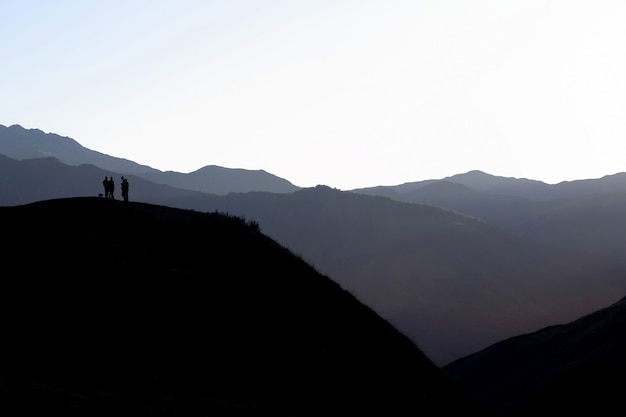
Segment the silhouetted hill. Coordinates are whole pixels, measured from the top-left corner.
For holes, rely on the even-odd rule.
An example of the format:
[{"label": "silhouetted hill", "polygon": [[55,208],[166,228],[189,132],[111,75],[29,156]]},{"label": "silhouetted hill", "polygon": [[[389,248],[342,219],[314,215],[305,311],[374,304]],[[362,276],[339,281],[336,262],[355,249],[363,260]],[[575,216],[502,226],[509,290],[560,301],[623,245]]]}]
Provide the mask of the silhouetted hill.
[{"label": "silhouetted hill", "polygon": [[539,244],[515,236],[474,218],[434,206],[406,203],[383,197],[375,197],[318,186],[286,194],[258,193],[232,194],[225,196],[200,196],[196,199],[171,199],[166,204],[206,211],[218,210],[257,220],[265,233],[303,257],[321,271],[330,276],[414,340],[436,364],[442,365],[483,348],[502,339],[551,325],[566,322],[614,301],[615,293],[626,293],[626,266],[623,261]]},{"label": "silhouetted hill", "polygon": [[534,416],[543,415],[564,416],[606,416],[613,415],[623,408],[623,377],[626,372],[626,299],[621,299],[616,303],[566,324],[548,327],[535,332],[507,339],[466,357],[460,359],[443,368],[447,374],[463,387],[473,399],[489,407],[502,416]]},{"label": "silhouetted hill", "polygon": [[406,337],[324,275],[238,217],[93,197],[48,200],[21,206],[0,207],[0,226],[3,230],[5,270],[0,281],[0,312],[3,322],[0,362],[0,410],[4,415],[183,416],[210,415],[246,416],[415,415],[477,415],[441,371]]},{"label": "silhouetted hill", "polygon": [[132,175],[146,179],[159,184],[163,184],[182,189],[217,194],[226,194],[230,192],[264,191],[273,192],[288,192],[300,189],[288,181],[261,170],[232,169],[215,166],[208,166],[187,174],[170,171],[165,172],[124,159],[111,156],[85,148],[73,139],[35,129],[25,129],[17,124],[7,127],[0,124],[0,153],[13,159],[20,160],[38,158],[55,158],[66,164],[77,166],[85,164],[94,165],[104,170],[123,175]]}]

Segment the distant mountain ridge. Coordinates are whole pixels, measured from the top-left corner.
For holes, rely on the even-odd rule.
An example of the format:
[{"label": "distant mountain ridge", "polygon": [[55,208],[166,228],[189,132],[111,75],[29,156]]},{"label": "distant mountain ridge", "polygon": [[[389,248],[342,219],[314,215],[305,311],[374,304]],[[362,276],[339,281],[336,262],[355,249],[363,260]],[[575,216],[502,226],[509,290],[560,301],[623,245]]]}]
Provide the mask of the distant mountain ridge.
[{"label": "distant mountain ridge", "polygon": [[619,173],[596,179],[567,182],[552,185],[530,180],[497,177],[478,171],[466,173],[440,180],[432,180],[387,187],[377,187],[355,190],[354,192],[370,195],[381,195],[401,201],[440,206],[476,217],[501,228],[506,231],[535,241],[573,249],[621,255],[626,247],[626,173]]},{"label": "distant mountain ridge", "polygon": [[85,148],[73,139],[35,129],[25,129],[17,124],[7,127],[0,124],[0,153],[17,160],[52,157],[56,158],[69,165],[91,164],[106,170],[122,174],[132,175],[149,180],[156,183],[168,185],[178,188],[216,194],[226,194],[230,192],[264,191],[273,192],[289,192],[300,189],[288,181],[262,170],[229,169],[217,166],[208,166],[187,174],[168,171],[164,172],[145,165],[141,165],[129,160],[111,156]]},{"label": "distant mountain ridge", "polygon": [[212,194],[224,195],[233,192],[263,191],[281,193],[296,191],[300,188],[285,180],[263,170],[252,170],[227,168],[211,165],[186,174],[169,171],[163,172],[156,172],[152,171],[137,174],[141,178],[161,184],[166,184],[177,188],[204,192]]},{"label": "distant mountain ridge", "polygon": [[148,171],[157,171],[152,168],[129,160],[108,155],[86,148],[71,138],[51,133],[46,133],[38,129],[26,129],[19,125],[6,126],[0,125],[0,153],[17,160],[54,157],[69,165],[92,164],[106,170],[129,174],[136,174]]},{"label": "distant mountain ridge", "polygon": [[[37,158],[54,157],[69,165],[92,164],[106,170],[123,174],[132,174],[162,184],[184,189],[222,195],[231,192],[266,191],[271,192],[291,192],[303,188],[263,170],[250,170],[238,168],[226,168],[215,165],[208,165],[190,173],[182,173],[171,171],[163,171],[125,159],[111,156],[85,148],[75,140],[52,133],[45,133],[38,129],[26,129],[19,125],[4,126],[0,124],[0,153],[17,160]],[[471,171],[443,178],[411,182],[389,186],[376,186],[353,189],[348,191],[376,195],[382,195],[403,200],[416,202],[410,194],[429,185],[447,182],[464,185],[477,192],[500,196],[521,197],[534,201],[551,200],[582,196],[597,193],[626,192],[626,172],[617,173],[596,179],[584,179],[551,184],[531,179],[498,177],[479,170]]]},{"label": "distant mountain ridge", "polygon": [[477,192],[496,196],[519,197],[533,201],[540,201],[562,199],[587,195],[596,193],[619,192],[626,192],[626,172],[621,172],[595,179],[584,179],[572,181],[565,181],[555,184],[548,184],[541,181],[520,178],[498,177],[479,170],[473,170],[466,173],[458,174],[440,179],[411,182],[397,185],[358,188],[351,191],[369,194],[393,196],[403,199],[411,199],[411,195],[428,186],[433,186],[440,183],[451,183],[463,185]]}]

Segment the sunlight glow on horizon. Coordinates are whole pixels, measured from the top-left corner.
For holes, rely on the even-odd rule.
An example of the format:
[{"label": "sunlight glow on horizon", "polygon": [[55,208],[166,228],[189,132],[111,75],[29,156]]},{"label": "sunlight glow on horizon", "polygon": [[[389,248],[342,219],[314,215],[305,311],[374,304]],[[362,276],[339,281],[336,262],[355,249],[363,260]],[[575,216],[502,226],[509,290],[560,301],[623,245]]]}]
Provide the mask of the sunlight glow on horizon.
[{"label": "sunlight glow on horizon", "polygon": [[501,176],[533,179],[549,183],[605,176],[626,170],[622,141],[626,138],[626,27],[626,3],[618,1],[551,0],[501,1],[423,0],[289,2],[284,0],[182,1],[81,2],[67,0],[53,3],[34,0],[0,5],[0,52],[4,58],[0,71],[0,125],[17,124],[73,138],[87,148],[166,171],[191,172],[208,165],[263,170],[305,187],[321,184],[344,189],[435,179],[475,170]]}]

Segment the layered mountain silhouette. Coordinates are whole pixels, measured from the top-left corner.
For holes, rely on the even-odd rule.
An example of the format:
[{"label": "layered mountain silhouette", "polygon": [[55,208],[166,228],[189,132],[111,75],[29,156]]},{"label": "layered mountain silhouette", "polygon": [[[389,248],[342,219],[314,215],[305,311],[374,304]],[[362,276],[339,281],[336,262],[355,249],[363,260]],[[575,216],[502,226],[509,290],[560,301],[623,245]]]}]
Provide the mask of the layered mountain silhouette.
[{"label": "layered mountain silhouette", "polygon": [[73,139],[35,129],[25,129],[18,125],[7,126],[0,125],[0,153],[13,159],[19,160],[39,158],[56,158],[66,164],[74,166],[89,164],[97,166],[105,170],[124,175],[131,175],[157,183],[167,185],[186,190],[199,191],[216,194],[226,194],[230,192],[264,191],[273,192],[287,192],[296,190],[300,188],[286,180],[261,170],[232,169],[211,165],[187,174],[170,171],[162,171],[121,158],[111,156],[83,147]]},{"label": "layered mountain silhouette", "polygon": [[570,198],[600,193],[621,192],[626,192],[626,173],[619,173],[612,175],[608,175],[602,178],[571,181],[565,181],[555,184],[548,184],[540,181],[521,178],[511,178],[495,176],[478,170],[474,170],[463,174],[459,174],[437,180],[428,180],[405,183],[400,185],[371,187],[356,189],[352,191],[370,194],[379,194],[404,200],[414,199],[413,194],[429,186],[442,183],[449,183],[458,184],[479,193],[494,196],[518,197],[532,201],[545,201]]},{"label": "layered mountain silhouette", "polygon": [[488,407],[500,416],[530,416],[543,415],[566,416],[604,416],[613,415],[623,408],[623,377],[626,371],[626,297],[611,305],[566,324],[552,326],[530,333],[507,339],[466,357],[457,360],[443,368],[448,375],[463,388],[475,401]]},{"label": "layered mountain silhouette", "polygon": [[[623,262],[625,215],[622,174],[552,185],[530,180],[496,177],[476,170],[443,179],[344,192],[322,186],[285,192],[236,192],[223,183],[207,185],[204,189],[218,186],[220,193],[210,194],[187,181],[191,174],[168,173],[186,189],[147,180],[141,176],[102,168],[108,157],[80,165],[65,155],[67,143],[81,146],[54,135],[12,126],[5,131],[42,136],[45,146],[38,142],[30,148],[58,147],[55,156],[19,160],[0,157],[0,205],[16,205],[47,199],[98,195],[103,176],[128,177],[131,183],[130,200],[206,212],[222,211],[257,221],[264,233],[296,253],[343,286],[417,343],[437,365],[443,365],[508,337],[567,322],[616,301],[624,292],[626,270]],[[164,173],[138,168],[138,173]],[[2,140],[16,142],[16,137],[8,135]],[[219,182],[215,175],[205,182]]]},{"label": "layered mountain silhouette", "polygon": [[[234,193],[224,196],[188,191],[154,183],[129,175],[131,185],[130,200],[207,212],[221,211],[257,221],[265,233],[297,253],[351,292],[417,343],[437,365],[442,365],[503,339],[553,324],[563,323],[615,301],[616,294],[626,291],[623,264],[597,255],[582,254],[537,244],[508,234],[474,218],[433,206],[404,203],[386,198],[361,195],[320,186],[291,193]],[[98,195],[102,177],[112,174],[92,165],[72,166],[64,164],[52,157],[18,161],[0,157],[0,178],[11,179],[0,182],[0,203],[4,205],[24,204],[44,199]]]},{"label": "layered mountain silhouette", "polygon": [[556,246],[610,254],[621,256],[626,245],[626,224],[624,216],[626,212],[626,173],[619,173],[595,179],[572,181],[551,185],[542,182],[523,179],[497,177],[478,171],[472,171],[440,180],[431,180],[392,186],[372,187],[353,191],[370,195],[382,195],[402,201],[440,206],[474,216],[519,236]]},{"label": "layered mountain silhouette", "polygon": [[161,184],[157,184],[134,175],[122,174],[104,170],[91,164],[85,164],[78,166],[67,165],[54,157],[29,159],[19,161],[0,155],[0,205],[7,206],[25,204],[49,199],[92,196],[104,195],[103,179],[113,177],[116,187],[114,195],[117,199],[121,199],[120,188],[121,176],[128,178],[130,182],[130,199],[134,201],[151,202],[173,198],[204,196],[208,194],[197,191],[184,190]]},{"label": "layered mountain silhouette", "polygon": [[0,226],[3,230],[5,271],[0,281],[0,312],[3,318],[3,340],[0,358],[0,410],[4,415],[183,416],[210,415],[238,416],[421,415],[481,415],[456,386],[409,339],[339,285],[281,245],[259,231],[257,223],[227,214],[207,213],[136,202],[126,202],[95,197],[75,197],[0,208]]},{"label": "layered mountain silhouette", "polygon": [[513,235],[478,219],[439,207],[402,202],[383,197],[368,196],[319,186],[286,194],[258,193],[233,193],[227,196],[204,196],[200,199],[172,199],[168,205],[229,212],[257,220],[266,233],[304,258],[346,288],[409,336],[438,364],[442,365],[506,338],[554,324],[564,323],[616,301],[626,290],[626,263],[609,255],[576,251],[539,243]]},{"label": "layered mountain silhouette", "polygon": [[[264,232],[297,253],[351,292],[417,343],[437,365],[443,365],[503,339],[550,325],[563,323],[611,303],[626,290],[625,267],[622,261],[595,254],[581,253],[538,244],[512,235],[474,218],[434,206],[416,204],[340,191],[322,186],[290,193],[233,193],[221,196],[178,189],[128,175],[131,185],[130,200],[206,212],[221,211],[257,221]],[[91,165],[69,166],[52,157],[18,161],[0,157],[0,205],[24,204],[44,199],[87,196],[101,193],[101,179],[112,173]]]}]

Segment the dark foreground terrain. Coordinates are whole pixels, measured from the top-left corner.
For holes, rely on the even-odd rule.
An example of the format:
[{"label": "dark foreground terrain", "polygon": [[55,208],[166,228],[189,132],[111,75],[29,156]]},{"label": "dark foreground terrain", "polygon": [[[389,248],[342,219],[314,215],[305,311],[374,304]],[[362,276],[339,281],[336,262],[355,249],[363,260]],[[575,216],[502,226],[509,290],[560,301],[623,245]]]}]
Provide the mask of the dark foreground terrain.
[{"label": "dark foreground terrain", "polygon": [[626,371],[626,297],[611,305],[566,324],[547,327],[536,332],[522,335],[502,341],[484,350],[457,360],[443,368],[476,402],[491,408],[498,416],[517,417],[542,415],[592,417],[617,415],[623,412],[624,378]]},{"label": "dark foreground terrain", "polygon": [[479,415],[451,381],[408,339],[332,281],[261,233],[252,221],[226,214],[199,212],[95,197],[49,200],[22,206],[0,207],[0,227],[3,232],[4,271],[0,279],[0,312],[3,322],[0,362],[0,415],[125,416],[318,416],[351,415],[411,416]]}]

